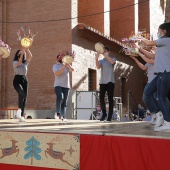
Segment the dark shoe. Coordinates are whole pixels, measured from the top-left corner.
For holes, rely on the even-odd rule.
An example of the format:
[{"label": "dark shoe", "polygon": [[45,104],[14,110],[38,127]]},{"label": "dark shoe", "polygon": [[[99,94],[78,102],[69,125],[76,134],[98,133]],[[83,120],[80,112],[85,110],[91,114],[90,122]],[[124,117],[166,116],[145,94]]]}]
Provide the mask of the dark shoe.
[{"label": "dark shoe", "polygon": [[101,117],[100,121],[104,121],[105,120],[107,115],[102,115],[102,119]]},{"label": "dark shoe", "polygon": [[109,114],[107,120],[109,122],[113,121],[112,120],[112,114]]},{"label": "dark shoe", "polygon": [[111,118],[107,118],[107,122],[111,122],[113,120]]}]

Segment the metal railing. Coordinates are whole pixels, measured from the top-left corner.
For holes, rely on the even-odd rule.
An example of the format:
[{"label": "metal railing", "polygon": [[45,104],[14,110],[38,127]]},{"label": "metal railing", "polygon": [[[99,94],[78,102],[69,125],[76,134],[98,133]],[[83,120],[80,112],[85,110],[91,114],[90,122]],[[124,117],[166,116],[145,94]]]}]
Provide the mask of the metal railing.
[{"label": "metal railing", "polygon": [[[75,105],[75,109],[72,111],[74,112],[73,115],[74,119],[77,119],[78,109],[80,112],[81,108],[83,110],[87,109],[86,110],[91,112],[92,120],[96,118],[95,117],[93,113],[96,109],[97,104],[100,103],[99,95],[99,91],[76,91]],[[88,101],[92,101],[91,102],[88,106],[84,106],[84,105],[80,107],[77,105],[78,99],[78,95],[80,94],[82,93],[87,94],[85,93],[89,94],[87,98],[85,99],[84,100],[85,101],[90,100]],[[120,97],[113,97],[114,101],[114,103],[118,111],[120,116],[120,121],[122,118],[122,98]],[[83,102],[83,98],[81,98],[81,99]],[[86,102],[85,102],[85,105],[88,103]],[[107,94],[106,97],[107,99]]]},{"label": "metal railing", "polygon": [[[135,102],[136,108],[138,108],[138,104],[135,99],[131,92],[132,91],[128,91],[128,95],[127,106],[128,116],[128,120],[130,120],[129,113],[130,115],[130,108],[129,110],[130,102],[130,95],[132,97],[134,104]],[[138,121],[139,119],[139,108],[138,110]]]},{"label": "metal railing", "polygon": [[122,120],[123,115],[122,114],[122,98],[120,97],[115,97],[112,99],[114,99],[116,107],[119,112],[120,116],[120,120]]}]

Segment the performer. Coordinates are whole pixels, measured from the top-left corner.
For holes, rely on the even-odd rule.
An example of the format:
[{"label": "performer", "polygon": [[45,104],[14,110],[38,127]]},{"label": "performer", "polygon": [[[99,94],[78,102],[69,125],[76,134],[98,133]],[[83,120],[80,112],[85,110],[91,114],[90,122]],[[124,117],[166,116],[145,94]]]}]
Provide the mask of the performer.
[{"label": "performer", "polygon": [[148,59],[146,56],[142,55],[141,54],[141,58],[147,63],[144,65],[135,57],[131,56],[131,57],[142,70],[147,71],[148,81],[147,83],[150,83],[155,76],[154,73],[154,59]]},{"label": "performer", "polygon": [[99,84],[100,84],[100,99],[101,109],[103,114],[100,120],[100,121],[104,121],[105,120],[107,115],[106,113],[105,96],[106,92],[107,92],[109,104],[109,111],[108,115],[107,120],[108,121],[110,122],[112,118],[113,110],[113,103],[114,85],[115,82],[114,77],[114,66],[116,62],[116,59],[114,58],[109,57],[110,49],[109,47],[105,46],[104,49],[104,53],[101,54],[105,57],[101,60],[98,60],[99,57],[101,53],[98,50],[95,56],[96,58],[96,65],[97,69],[100,69],[101,67],[101,76]]},{"label": "performer", "polygon": [[26,104],[28,90],[28,86],[27,73],[28,66],[33,56],[29,49],[22,47],[22,49],[17,51],[16,53],[13,61],[14,75],[13,85],[18,94],[19,99],[18,106],[18,110],[16,116],[18,119],[19,117],[19,122],[25,122],[24,113],[24,111]]},{"label": "performer", "polygon": [[62,54],[58,54],[57,57],[56,61],[57,63],[53,65],[53,70],[55,78],[54,84],[54,88],[56,95],[56,112],[54,116],[55,119],[57,119],[61,118],[62,121],[67,121],[66,117],[66,113],[67,103],[70,87],[69,74],[69,72],[75,71],[74,70],[70,64],[63,64],[62,59]]},{"label": "performer", "polygon": [[[142,40],[142,42],[149,46],[157,46],[157,49],[155,54],[154,71],[157,76],[149,83],[148,87],[145,91],[146,99],[147,99],[146,104],[149,109],[150,110],[155,111],[156,114],[157,124],[154,129],[156,131],[160,131],[170,129],[170,118],[169,103],[168,103],[166,98],[170,89],[170,55],[168,55],[170,52],[170,23],[164,23],[159,26],[158,33],[158,38],[156,41]],[[153,92],[154,94],[157,90],[157,101],[153,96]],[[143,51],[142,48],[141,51]]]},{"label": "performer", "polygon": [[[146,90],[150,82],[155,78],[154,71],[154,59],[150,59],[148,58],[144,55],[140,55],[140,56],[146,63],[145,65],[140,62],[136,57],[132,56],[130,56],[136,63],[139,67],[140,68],[145,71],[147,71],[148,81],[144,89],[144,91]],[[156,122],[156,114],[154,113],[152,113],[152,118],[150,122],[148,123],[152,124],[155,124]],[[144,104],[146,99],[145,93],[143,93],[143,97],[142,98],[144,102]],[[154,94],[155,96],[156,98],[156,94]]]}]

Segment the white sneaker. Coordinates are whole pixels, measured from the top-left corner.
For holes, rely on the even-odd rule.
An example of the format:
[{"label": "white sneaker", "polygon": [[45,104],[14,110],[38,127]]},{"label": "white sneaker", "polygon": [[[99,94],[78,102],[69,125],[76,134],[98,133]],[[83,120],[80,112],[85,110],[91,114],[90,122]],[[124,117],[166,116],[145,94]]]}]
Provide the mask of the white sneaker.
[{"label": "white sneaker", "polygon": [[20,119],[21,117],[21,111],[20,107],[17,111],[16,116],[15,114],[15,118]]},{"label": "white sneaker", "polygon": [[25,118],[22,116],[21,117],[19,120],[19,122],[26,122]]},{"label": "white sneaker", "polygon": [[152,114],[151,119],[149,122],[150,124],[155,125],[156,121],[156,114]]},{"label": "white sneaker", "polygon": [[166,130],[170,130],[170,122],[168,122],[164,120],[163,124],[161,126],[157,127],[154,128],[154,131],[158,131],[156,132]]},{"label": "white sneaker", "polygon": [[65,122],[67,122],[67,119],[65,117],[61,116],[61,120]]},{"label": "white sneaker", "polygon": [[59,120],[59,115],[58,117],[57,113],[54,114],[54,119]]},{"label": "white sneaker", "polygon": [[156,112],[156,119],[155,124],[155,128],[161,126],[163,124],[164,120],[163,115],[161,111],[160,110],[157,114]]}]

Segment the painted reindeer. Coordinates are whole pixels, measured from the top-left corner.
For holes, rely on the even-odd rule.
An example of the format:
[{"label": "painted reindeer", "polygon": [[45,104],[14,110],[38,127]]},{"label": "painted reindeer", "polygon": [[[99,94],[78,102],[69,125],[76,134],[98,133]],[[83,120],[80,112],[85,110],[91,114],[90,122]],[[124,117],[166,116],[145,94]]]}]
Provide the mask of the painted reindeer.
[{"label": "painted reindeer", "polygon": [[72,165],[65,160],[64,161],[63,157],[65,154],[65,153],[58,151],[54,151],[53,149],[53,145],[55,145],[55,143],[45,143],[50,147],[46,149],[48,150],[45,150],[45,155],[47,159],[47,154],[48,154],[54,159],[58,159],[62,161],[63,162],[64,162],[73,167],[73,165]]},{"label": "painted reindeer", "polygon": [[9,156],[17,152],[16,158],[18,156],[19,152],[18,146],[14,145],[19,141],[17,141],[13,139],[9,141],[12,141],[12,147],[8,148],[1,148],[2,152],[2,156],[0,158],[4,158],[5,156]]}]

